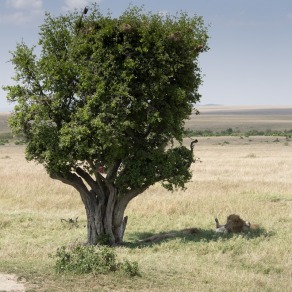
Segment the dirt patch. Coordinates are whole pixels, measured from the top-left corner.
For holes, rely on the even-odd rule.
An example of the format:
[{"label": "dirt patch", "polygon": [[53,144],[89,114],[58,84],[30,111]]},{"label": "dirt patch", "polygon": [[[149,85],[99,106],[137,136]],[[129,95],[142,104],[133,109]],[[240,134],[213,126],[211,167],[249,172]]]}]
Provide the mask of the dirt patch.
[{"label": "dirt patch", "polygon": [[0,291],[11,292],[23,292],[25,291],[25,287],[23,281],[19,282],[16,280],[18,279],[16,275],[12,274],[1,274],[0,272]]}]

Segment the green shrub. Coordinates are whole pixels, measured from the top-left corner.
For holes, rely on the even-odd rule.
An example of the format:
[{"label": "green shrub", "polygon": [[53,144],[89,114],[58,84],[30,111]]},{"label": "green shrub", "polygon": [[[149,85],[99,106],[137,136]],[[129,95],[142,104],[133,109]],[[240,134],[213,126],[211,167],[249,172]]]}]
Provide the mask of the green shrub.
[{"label": "green shrub", "polygon": [[56,262],[55,267],[57,273],[68,272],[72,272],[78,274],[88,273],[92,273],[105,274],[116,269],[116,256],[115,252],[111,249],[107,247],[79,246],[71,250],[66,250],[66,247],[62,247],[57,249],[57,253],[51,257],[56,258]]},{"label": "green shrub", "polygon": [[56,273],[70,272],[76,274],[83,274],[87,273],[100,274],[106,274],[110,272],[120,271],[125,274],[129,276],[133,276],[140,275],[138,266],[138,262],[133,262],[125,261],[119,264],[116,259],[116,254],[114,249],[109,247],[103,246],[78,246],[70,250],[68,250],[63,246],[57,249],[56,254],[51,255],[49,256],[56,259],[55,267]]}]

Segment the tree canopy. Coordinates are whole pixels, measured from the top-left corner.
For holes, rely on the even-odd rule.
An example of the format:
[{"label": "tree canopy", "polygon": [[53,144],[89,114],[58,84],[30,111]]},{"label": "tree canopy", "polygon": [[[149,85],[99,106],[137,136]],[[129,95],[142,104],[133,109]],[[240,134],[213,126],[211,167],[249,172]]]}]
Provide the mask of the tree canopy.
[{"label": "tree canopy", "polygon": [[[109,15],[103,15],[95,5],[88,10],[81,13],[75,12],[56,17],[47,14],[43,24],[40,28],[40,36],[38,46],[30,48],[22,41],[12,53],[12,62],[15,67],[15,85],[4,87],[8,91],[7,100],[16,103],[10,124],[16,133],[22,133],[26,140],[26,158],[43,164],[52,178],[56,178],[75,187],[80,193],[84,203],[87,194],[94,195],[97,200],[107,202],[113,187],[116,191],[115,205],[122,198],[127,198],[123,204],[127,205],[128,201],[156,182],[161,182],[166,188],[183,187],[191,177],[189,168],[193,158],[192,151],[181,145],[174,147],[172,142],[177,141],[181,143],[184,131],[184,121],[191,113],[194,104],[200,100],[199,87],[202,81],[198,60],[199,54],[208,50],[207,43],[208,38],[207,31],[202,18],[197,16],[189,17],[185,12],[173,16],[149,13],[144,13],[142,8],[130,7],[119,18],[113,18]],[[100,167],[107,173],[101,176]]]}]

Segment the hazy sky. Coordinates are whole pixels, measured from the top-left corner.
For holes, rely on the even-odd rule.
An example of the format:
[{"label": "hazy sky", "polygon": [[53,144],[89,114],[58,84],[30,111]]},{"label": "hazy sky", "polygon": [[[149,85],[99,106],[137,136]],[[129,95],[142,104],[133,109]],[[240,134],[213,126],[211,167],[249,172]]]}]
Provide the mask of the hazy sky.
[{"label": "hazy sky", "polygon": [[[191,15],[197,14],[203,17],[206,24],[210,25],[209,32],[210,37],[209,44],[210,50],[199,58],[204,78],[204,83],[200,89],[202,96],[201,104],[248,105],[292,105],[292,0],[147,0],[99,0],[101,10],[105,12],[110,11],[114,17],[119,15],[131,4],[140,6],[144,3],[145,11],[160,12],[174,14],[178,11],[186,11]],[[0,0],[0,87],[12,83],[11,78],[14,74],[13,67],[9,62],[10,56],[9,51],[14,50],[17,42],[23,41],[29,45],[37,44],[38,38],[39,25],[43,22],[45,10],[56,16],[69,10],[77,9],[82,10],[86,4],[96,1],[76,0]],[[0,111],[12,110],[12,105],[7,104],[4,91],[0,88]]]}]

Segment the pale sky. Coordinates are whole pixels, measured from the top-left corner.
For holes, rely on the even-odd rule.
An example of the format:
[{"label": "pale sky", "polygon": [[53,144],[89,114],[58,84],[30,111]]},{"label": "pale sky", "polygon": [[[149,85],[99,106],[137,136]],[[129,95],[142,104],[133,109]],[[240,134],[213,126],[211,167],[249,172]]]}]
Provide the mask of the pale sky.
[{"label": "pale sky", "polygon": [[[120,15],[130,4],[141,6],[143,3],[145,11],[160,12],[174,14],[178,11],[186,11],[191,16],[195,14],[203,17],[206,25],[210,25],[209,32],[210,37],[209,44],[210,49],[207,53],[203,53],[199,60],[204,76],[204,83],[199,90],[202,95],[201,104],[244,105],[292,105],[292,0],[147,0],[99,0],[101,10],[106,14],[109,10],[115,18]],[[9,111],[14,107],[7,103],[2,86],[12,83],[11,78],[14,74],[13,66],[9,62],[10,56],[9,51],[14,50],[17,42],[23,41],[30,46],[37,44],[38,40],[39,25],[43,22],[45,10],[56,16],[76,8],[82,10],[87,4],[96,1],[84,0],[0,0],[0,112]]]}]

